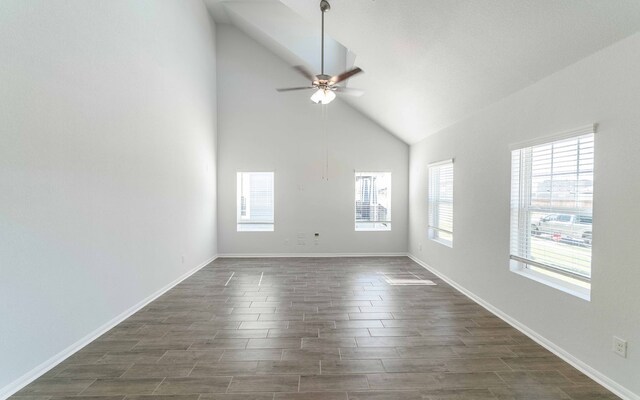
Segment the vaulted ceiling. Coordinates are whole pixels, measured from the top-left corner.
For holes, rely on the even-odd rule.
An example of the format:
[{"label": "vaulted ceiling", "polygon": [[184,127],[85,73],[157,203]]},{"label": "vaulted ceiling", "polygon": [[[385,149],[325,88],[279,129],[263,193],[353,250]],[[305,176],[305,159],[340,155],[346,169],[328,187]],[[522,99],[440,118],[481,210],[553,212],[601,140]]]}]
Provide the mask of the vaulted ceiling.
[{"label": "vaulted ceiling", "polygon": [[[327,70],[329,74],[339,73],[355,64],[366,72],[349,81],[349,86],[364,89],[365,95],[357,98],[341,97],[354,107],[409,144],[416,143],[425,137],[480,111],[487,106],[640,30],[640,0],[330,0],[332,9],[326,16],[326,32],[331,37],[327,46]],[[320,54],[320,19],[319,0],[204,0],[217,23],[232,23],[294,65],[302,63],[319,74]],[[283,82],[283,86],[297,86],[306,82],[301,78],[294,82]]]}]

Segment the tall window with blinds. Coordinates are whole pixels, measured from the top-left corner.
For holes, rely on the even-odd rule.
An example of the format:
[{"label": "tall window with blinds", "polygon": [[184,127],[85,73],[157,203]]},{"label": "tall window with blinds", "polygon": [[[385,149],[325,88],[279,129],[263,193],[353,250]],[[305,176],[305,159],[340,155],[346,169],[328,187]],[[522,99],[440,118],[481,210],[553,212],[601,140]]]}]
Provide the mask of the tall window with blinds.
[{"label": "tall window with blinds", "polygon": [[387,231],[391,230],[391,172],[355,172],[355,231]]},{"label": "tall window with blinds", "polygon": [[274,231],[274,172],[237,172],[237,231]]},{"label": "tall window with blinds", "polygon": [[453,160],[446,160],[446,161],[430,164],[428,168],[429,172],[428,215],[428,230],[429,238],[443,244],[452,247],[453,243],[453,183],[454,175]]},{"label": "tall window with blinds", "polygon": [[511,265],[537,273],[541,278],[548,278],[561,285],[567,283],[581,289],[588,289],[591,276],[592,219],[594,164],[594,133],[587,133],[512,151],[511,224],[510,245]]}]

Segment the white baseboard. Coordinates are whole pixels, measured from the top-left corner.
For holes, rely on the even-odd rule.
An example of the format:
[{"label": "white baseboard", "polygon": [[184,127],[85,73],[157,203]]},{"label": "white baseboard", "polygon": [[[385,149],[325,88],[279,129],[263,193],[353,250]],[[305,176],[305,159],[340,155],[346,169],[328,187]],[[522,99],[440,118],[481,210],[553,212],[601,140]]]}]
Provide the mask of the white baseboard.
[{"label": "white baseboard", "polygon": [[4,387],[0,389],[0,400],[6,399],[36,379],[41,376],[66,359],[135,313],[169,290],[201,269],[219,257],[216,255],[205,261],[162,288],[104,324],[94,331],[39,365]]},{"label": "white baseboard", "polygon": [[469,298],[536,342],[568,363],[604,387],[623,399],[628,400],[640,400],[640,395],[636,394],[593,368],[525,325],[474,294],[411,254],[407,254],[409,258],[441,279]]},{"label": "white baseboard", "polygon": [[404,252],[398,253],[235,253],[219,254],[217,258],[309,258],[332,257],[406,257],[408,253]]}]

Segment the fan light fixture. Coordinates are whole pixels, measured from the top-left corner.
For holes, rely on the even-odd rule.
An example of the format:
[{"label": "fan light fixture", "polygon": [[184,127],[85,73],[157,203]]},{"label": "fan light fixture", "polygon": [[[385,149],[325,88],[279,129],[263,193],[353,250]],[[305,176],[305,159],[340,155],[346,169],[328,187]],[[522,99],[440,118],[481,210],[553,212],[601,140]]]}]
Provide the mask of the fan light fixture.
[{"label": "fan light fixture", "polygon": [[361,96],[363,92],[357,89],[347,88],[343,86],[338,86],[338,84],[347,80],[357,74],[363,72],[360,68],[354,67],[353,69],[334,76],[326,75],[324,69],[324,14],[332,8],[327,0],[320,0],[320,7],[322,18],[321,47],[321,74],[315,75],[307,70],[304,66],[299,65],[294,67],[297,71],[311,82],[311,86],[285,88],[275,89],[279,92],[285,92],[316,89],[310,99],[315,103],[324,105],[328,104],[336,98],[336,92],[351,96]]},{"label": "fan light fixture", "polygon": [[325,105],[328,104],[336,98],[336,94],[331,90],[327,89],[320,89],[314,93],[311,97],[310,100],[317,104],[321,104]]}]

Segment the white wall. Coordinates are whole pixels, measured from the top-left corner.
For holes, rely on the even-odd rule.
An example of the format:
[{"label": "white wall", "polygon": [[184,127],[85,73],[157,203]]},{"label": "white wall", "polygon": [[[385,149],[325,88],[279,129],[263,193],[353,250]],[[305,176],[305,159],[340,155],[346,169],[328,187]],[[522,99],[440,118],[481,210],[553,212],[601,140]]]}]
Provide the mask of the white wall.
[{"label": "white wall", "polygon": [[4,0],[0,1],[0,215],[0,397],[31,370],[216,254],[216,123],[214,31],[202,1],[168,0]]},{"label": "white wall", "polygon": [[[390,134],[339,99],[327,106],[328,120],[323,122],[320,106],[309,101],[310,92],[282,94],[275,91],[277,87],[302,86],[308,83],[279,58],[231,25],[217,25],[219,117],[219,166],[218,175],[219,253],[224,254],[325,253],[405,253],[407,249],[408,146]],[[236,232],[236,171],[275,171],[275,232]],[[354,232],[354,173],[355,169],[362,171],[392,171],[392,232]],[[329,147],[329,180],[323,180],[327,143]],[[305,245],[298,245],[297,233],[305,233]],[[315,232],[320,233],[319,245],[315,245],[312,237]]]},{"label": "white wall", "polygon": [[[640,249],[638,245],[640,218],[638,207],[640,198],[640,34],[636,34],[507,98],[476,115],[412,146],[410,160],[410,252],[439,272],[490,304],[531,329],[612,381],[623,393],[640,395],[640,295]],[[600,123],[596,137],[592,290],[590,303],[515,274],[509,271],[510,144],[580,127],[592,123]],[[454,248],[450,249],[427,239],[427,164],[431,162],[455,156],[454,211]],[[611,352],[613,334],[629,341],[629,357],[625,360]]]}]

